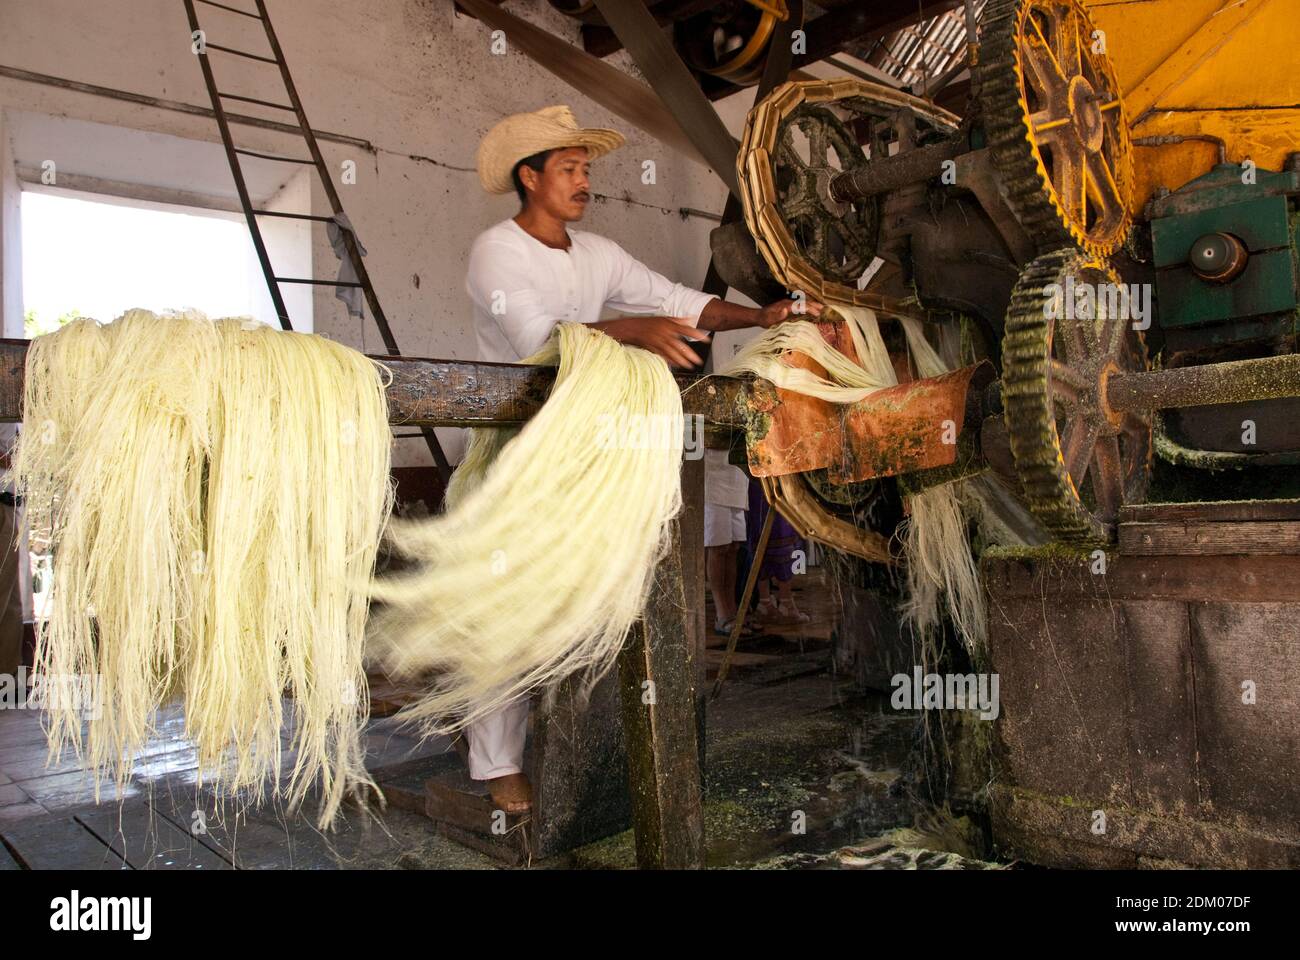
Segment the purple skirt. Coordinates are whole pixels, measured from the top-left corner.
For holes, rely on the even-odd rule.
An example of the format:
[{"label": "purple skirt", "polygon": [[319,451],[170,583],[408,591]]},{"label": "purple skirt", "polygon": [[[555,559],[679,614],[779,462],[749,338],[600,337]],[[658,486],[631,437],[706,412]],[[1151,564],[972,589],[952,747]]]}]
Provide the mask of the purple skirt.
[{"label": "purple skirt", "polygon": [[[760,570],[760,579],[774,578],[779,581],[789,581],[794,575],[794,550],[803,548],[803,542],[792,525],[777,512],[774,518],[766,550]],[[747,513],[747,541],[751,559],[755,555],[761,531],[770,507],[763,495],[760,483],[755,479],[751,479],[749,490],[749,509]]]}]

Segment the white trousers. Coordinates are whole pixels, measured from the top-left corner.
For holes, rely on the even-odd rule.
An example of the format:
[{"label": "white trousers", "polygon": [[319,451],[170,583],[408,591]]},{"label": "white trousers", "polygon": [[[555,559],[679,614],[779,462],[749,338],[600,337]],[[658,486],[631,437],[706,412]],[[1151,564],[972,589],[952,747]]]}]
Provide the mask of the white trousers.
[{"label": "white trousers", "polygon": [[530,698],[524,696],[505,705],[466,727],[468,743],[468,763],[471,779],[485,780],[522,772],[522,765]]}]

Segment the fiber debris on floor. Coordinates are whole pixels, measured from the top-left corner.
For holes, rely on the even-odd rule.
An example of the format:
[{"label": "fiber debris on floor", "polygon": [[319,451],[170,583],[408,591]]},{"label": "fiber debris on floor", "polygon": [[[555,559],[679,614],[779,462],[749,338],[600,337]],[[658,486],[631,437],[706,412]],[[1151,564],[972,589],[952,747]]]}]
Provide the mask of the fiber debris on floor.
[{"label": "fiber debris on floor", "polygon": [[[831,636],[835,625],[834,602],[817,574],[797,587],[798,603],[812,616],[809,624],[770,626],[738,647],[751,658],[735,660],[721,696],[707,708],[704,806],[707,866],[717,868],[814,869],[976,869],[986,867],[978,835],[952,841],[952,830],[910,831],[931,814],[916,788],[915,768],[922,736],[917,715],[891,709],[886,695],[863,693],[831,672]],[[108,784],[96,806],[93,784],[70,755],[48,766],[39,714],[25,710],[0,711],[0,868],[161,869],[492,869],[502,863],[440,835],[408,796],[419,796],[423,779],[461,763],[444,739],[421,743],[389,716],[405,697],[377,680],[372,685],[375,713],[367,733],[367,766],[395,800],[372,816],[349,804],[333,831],[319,832],[309,816],[289,815],[272,804],[242,809],[233,802],[219,803],[196,779],[197,758],[182,738],[183,716],[174,708],[159,722],[159,735],[140,752],[133,776],[119,794]],[[631,830],[531,865],[538,868],[634,868],[636,858]],[[715,678],[726,638],[709,639],[708,682]]]}]

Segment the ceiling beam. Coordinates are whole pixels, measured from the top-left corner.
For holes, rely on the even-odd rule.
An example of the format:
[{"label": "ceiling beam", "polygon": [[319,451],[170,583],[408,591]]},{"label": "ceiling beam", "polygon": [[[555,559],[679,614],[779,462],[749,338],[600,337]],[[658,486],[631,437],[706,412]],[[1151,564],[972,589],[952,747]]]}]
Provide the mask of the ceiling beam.
[{"label": "ceiling beam", "polygon": [[[662,27],[675,21],[688,18],[716,6],[715,0],[659,0],[647,5],[655,21]],[[582,41],[586,52],[597,57],[605,57],[623,48],[622,43],[612,29],[602,24],[583,24],[581,31]]]},{"label": "ceiling beam", "polygon": [[859,2],[838,8],[810,21],[806,29],[807,37],[807,52],[795,56],[793,65],[795,69],[824,59],[853,44],[869,44],[901,29],[961,6],[960,0],[860,0]]}]

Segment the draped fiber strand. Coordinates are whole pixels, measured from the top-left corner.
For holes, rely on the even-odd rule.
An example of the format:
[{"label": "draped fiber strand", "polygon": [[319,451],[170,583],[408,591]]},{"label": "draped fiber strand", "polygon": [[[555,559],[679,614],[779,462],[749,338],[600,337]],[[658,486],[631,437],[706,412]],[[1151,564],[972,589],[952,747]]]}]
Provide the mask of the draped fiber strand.
[{"label": "draped fiber strand", "polygon": [[544,349],[524,363],[559,364],[554,388],[539,413],[519,430],[494,428],[474,430],[466,460],[456,471],[444,515],[413,521],[393,520],[389,535],[394,550],[412,560],[412,568],[374,582],[371,651],[394,676],[427,681],[427,693],[404,713],[430,733],[453,731],[527,692],[582,672],[588,687],[609,669],[648,597],[656,564],[669,547],[669,521],[681,511],[680,466],[684,432],[680,392],[664,361],[650,352],[625,346],[582,324],[561,323]]},{"label": "draped fiber strand", "polygon": [[[827,308],[822,318],[845,321],[859,359],[857,363],[826,342],[812,321],[791,321],[770,329],[746,344],[721,373],[733,376],[746,372],[762,377],[787,390],[841,404],[857,403],[874,392],[897,384],[897,377],[882,339],[875,314],[867,308],[837,305]],[[925,489],[907,499],[908,514],[901,532],[906,567],[907,593],[903,608],[904,617],[923,637],[932,634],[940,622],[940,599],[964,643],[973,648],[982,645],[985,634],[985,618],[982,594],[959,499],[959,482]],[[930,378],[946,371],[946,366],[925,338],[921,323],[913,318],[900,318],[917,375]],[[826,377],[786,364],[783,358],[790,352],[805,354],[826,369]]]},{"label": "draped fiber strand", "polygon": [[[197,751],[200,781],[259,802],[269,786],[294,809],[315,784],[321,792],[321,825],[331,821],[346,793],[367,780],[359,731],[369,709],[361,657],[367,608],[366,587],[392,500],[389,478],[390,438],[382,369],[363,355],[326,339],[246,322],[131,311],[110,325],[82,319],[32,342],[27,357],[23,430],[14,453],[13,471],[35,548],[45,540],[54,558],[49,621],[38,621],[38,669],[50,677],[95,676],[98,708],[83,727],[80,704],[64,697],[47,704],[51,755],[71,747],[100,782],[110,775],[120,787],[130,775],[133,757],[152,735],[156,708],[180,699],[185,703],[185,734]],[[285,749],[279,736],[285,720],[291,733]]]}]

